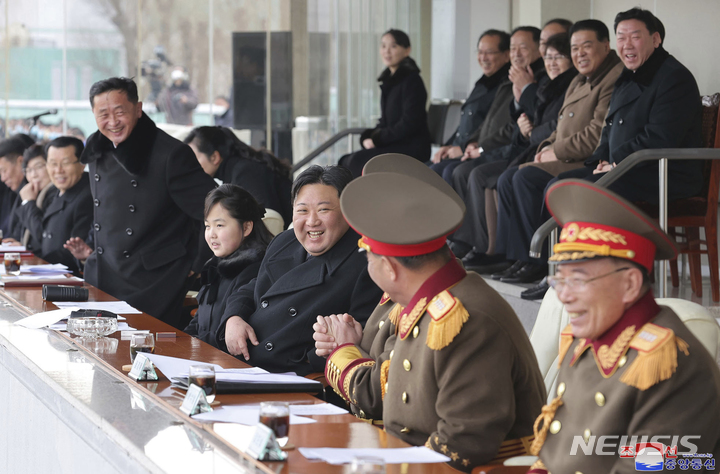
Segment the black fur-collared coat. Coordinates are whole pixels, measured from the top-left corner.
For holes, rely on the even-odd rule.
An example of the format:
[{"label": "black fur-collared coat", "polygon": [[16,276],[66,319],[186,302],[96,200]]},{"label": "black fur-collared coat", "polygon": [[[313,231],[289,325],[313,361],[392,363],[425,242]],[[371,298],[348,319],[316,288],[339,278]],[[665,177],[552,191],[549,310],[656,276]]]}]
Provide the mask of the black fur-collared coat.
[{"label": "black fur-collared coat", "polygon": [[203,286],[197,294],[198,308],[195,316],[185,329],[186,333],[197,337],[205,342],[217,347],[218,345],[215,336],[226,307],[227,297],[238,288],[248,283],[257,276],[265,250],[264,246],[255,243],[245,248],[240,248],[230,255],[223,258],[213,257],[206,263],[202,273]]},{"label": "black fur-collared coat", "polygon": [[310,257],[291,229],[278,235],[269,246],[260,268],[257,278],[229,295],[225,311],[217,334],[219,347],[226,349],[225,339],[225,324],[231,316],[238,315],[251,325],[260,343],[256,346],[248,343],[250,359],[248,363],[273,372],[294,372],[303,375],[324,370],[326,359],[316,356],[312,327],[318,315],[324,316],[347,313],[364,325],[382,296],[382,292],[369,277],[366,256],[358,251],[358,234],[351,229],[327,252],[317,257]]},{"label": "black fur-collared coat", "polygon": [[205,197],[215,186],[214,181],[203,171],[190,148],[158,128],[144,113],[128,138],[116,147],[98,131],[89,137],[80,161],[89,165],[90,184],[94,202],[94,251],[85,263],[85,278],[87,282],[153,316],[181,329],[186,325],[179,321],[186,280],[197,252]]}]

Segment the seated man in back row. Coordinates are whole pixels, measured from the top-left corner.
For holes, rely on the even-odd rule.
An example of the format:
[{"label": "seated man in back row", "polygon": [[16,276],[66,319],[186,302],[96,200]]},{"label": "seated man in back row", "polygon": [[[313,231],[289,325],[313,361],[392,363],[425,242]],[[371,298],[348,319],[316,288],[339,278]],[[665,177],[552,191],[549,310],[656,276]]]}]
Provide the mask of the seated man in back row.
[{"label": "seated man in back row", "polygon": [[326,361],[315,354],[312,326],[318,315],[350,313],[364,325],[382,294],[368,274],[364,257],[356,251],[359,235],[350,229],[340,210],[340,194],[353,177],[348,169],[338,166],[321,167],[316,165],[307,169],[296,178],[292,190],[293,212],[293,228],[278,235],[268,247],[257,277],[228,296],[225,313],[222,318],[216,335],[218,346],[254,365],[273,372],[295,372],[301,375],[323,371]]},{"label": "seated man in back row", "polygon": [[[701,129],[701,102],[697,84],[691,72],[662,47],[664,27],[650,11],[634,8],[615,16],[615,29],[618,54],[625,67],[615,84],[598,147],[582,168],[564,172],[535,186],[516,187],[517,179],[507,180],[500,179],[498,185],[499,202],[498,241],[498,250],[517,262],[505,271],[492,276],[509,283],[538,281],[546,272],[546,260],[529,261],[529,243],[534,232],[544,220],[533,217],[541,213],[545,184],[568,178],[578,178],[595,181],[636,151],[655,148],[693,148],[702,146]],[[643,201],[658,204],[658,161],[640,163],[609,187],[631,202]],[[670,161],[668,167],[670,176],[668,194],[670,201],[697,195],[702,189],[701,163],[693,161]],[[534,202],[537,206],[528,206],[527,202]],[[514,175],[522,175],[527,168]]]}]

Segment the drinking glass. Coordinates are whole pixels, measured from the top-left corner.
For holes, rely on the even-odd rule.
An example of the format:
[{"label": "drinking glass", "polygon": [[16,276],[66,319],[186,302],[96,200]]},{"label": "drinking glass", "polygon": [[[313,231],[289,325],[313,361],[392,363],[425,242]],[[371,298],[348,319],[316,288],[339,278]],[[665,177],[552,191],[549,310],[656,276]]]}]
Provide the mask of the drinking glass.
[{"label": "drinking glass", "polygon": [[289,418],[289,406],[287,402],[262,402],[260,405],[260,422],[270,428],[274,433],[280,447],[284,447],[288,443],[289,425],[290,425]]},{"label": "drinking glass", "polygon": [[130,349],[131,362],[135,363],[134,362],[136,356],[138,352],[149,353],[154,353],[155,347],[155,343],[153,334],[149,333],[147,334],[133,334],[131,338]]},{"label": "drinking glass", "polygon": [[216,382],[215,369],[213,366],[205,365],[192,365],[189,370],[189,378],[188,385],[194,384],[201,388],[205,393],[208,404],[214,401],[216,394]]},{"label": "drinking glass", "polygon": [[14,275],[16,276],[20,274],[21,258],[20,254],[14,252],[4,253],[4,262],[6,274]]}]

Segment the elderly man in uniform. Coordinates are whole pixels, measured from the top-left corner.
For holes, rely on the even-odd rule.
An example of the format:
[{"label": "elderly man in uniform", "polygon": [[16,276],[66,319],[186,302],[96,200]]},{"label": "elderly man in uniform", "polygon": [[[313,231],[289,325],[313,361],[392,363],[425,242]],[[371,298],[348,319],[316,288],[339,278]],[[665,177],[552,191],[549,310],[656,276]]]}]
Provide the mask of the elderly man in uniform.
[{"label": "elderly man in uniform", "polygon": [[[522,325],[508,304],[475,273],[466,273],[446,246],[446,238],[462,221],[464,209],[449,195],[417,178],[390,172],[374,172],[365,175],[349,184],[341,196],[342,211],[349,224],[362,235],[359,245],[367,251],[369,274],[394,303],[387,318],[398,328],[394,345],[386,360],[380,361],[380,370],[372,372],[383,406],[383,421],[386,430],[413,445],[424,445],[448,456],[453,467],[468,472],[474,467],[512,455],[525,453],[529,447],[532,420],[540,410],[545,390],[536,359]],[[366,368],[378,365],[378,361],[365,357],[353,343],[339,345],[328,358],[326,372],[327,381],[345,399],[357,405],[355,384],[359,377],[367,376]],[[340,341],[351,339],[342,335],[355,329],[336,317],[330,330]]]},{"label": "elderly man in uniform", "polygon": [[[85,277],[88,282],[119,299],[125,300],[139,309],[178,328],[184,328],[187,323],[180,318],[186,280],[197,252],[205,195],[216,186],[214,181],[203,171],[190,148],[156,127],[155,123],[142,111],[142,103],[138,101],[137,87],[132,79],[115,77],[97,82],[90,88],[90,102],[99,130],[89,137],[79,161],[89,166],[90,183],[95,211],[93,228],[95,251],[86,258]],[[68,246],[76,257],[89,253],[86,245],[77,239],[70,239]]]},{"label": "elderly man in uniform", "polygon": [[[715,360],[671,309],[656,305],[648,276],[653,267],[653,260],[674,258],[677,254],[671,239],[649,218],[628,202],[612,192],[585,181],[571,179],[558,182],[548,190],[547,207],[563,229],[551,261],[559,262],[557,275],[549,279],[569,313],[570,323],[561,333],[557,397],[545,408],[537,421],[533,450],[541,458],[529,472],[536,473],[596,472],[600,473],[635,472],[635,459],[618,457],[619,447],[649,440],[677,444],[677,439],[691,434],[698,453],[720,456],[720,372]],[[582,441],[581,445],[595,444],[587,455],[579,448],[571,455],[572,446]],[[608,455],[597,455],[598,442],[603,442]],[[617,444],[609,448],[608,440],[598,441],[601,436],[611,436]]]}]

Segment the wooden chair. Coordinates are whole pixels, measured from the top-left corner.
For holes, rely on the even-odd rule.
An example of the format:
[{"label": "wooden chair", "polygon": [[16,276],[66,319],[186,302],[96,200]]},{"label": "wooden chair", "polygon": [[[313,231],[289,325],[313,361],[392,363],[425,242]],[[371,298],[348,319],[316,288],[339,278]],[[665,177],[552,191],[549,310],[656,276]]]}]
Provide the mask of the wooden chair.
[{"label": "wooden chair", "polygon": [[[701,254],[708,255],[713,302],[720,302],[720,269],[718,265],[717,222],[718,204],[720,185],[720,160],[708,160],[705,164],[703,175],[704,185],[701,195],[668,203],[668,229],[671,236],[680,237],[684,240],[678,243],[679,253],[689,255],[691,288],[698,297],[702,295]],[[707,148],[720,148],[720,92],[710,96],[703,96],[702,128],[703,146]],[[679,286],[677,259],[670,260],[671,279],[674,288]],[[654,217],[658,216],[657,206],[651,206],[646,203],[635,203],[642,209]],[[706,239],[700,240],[700,228],[704,228]],[[684,229],[680,232],[676,231],[677,227]],[[703,250],[700,245],[706,246]]]}]

